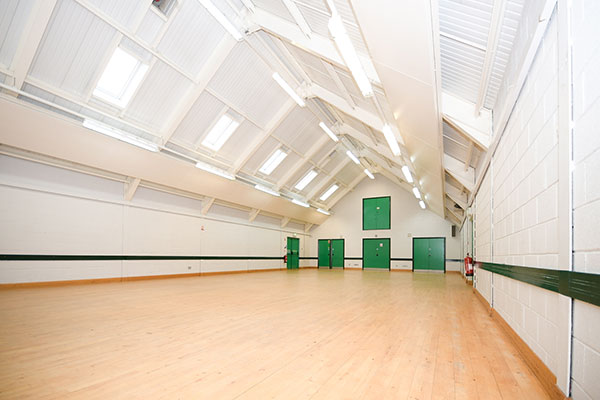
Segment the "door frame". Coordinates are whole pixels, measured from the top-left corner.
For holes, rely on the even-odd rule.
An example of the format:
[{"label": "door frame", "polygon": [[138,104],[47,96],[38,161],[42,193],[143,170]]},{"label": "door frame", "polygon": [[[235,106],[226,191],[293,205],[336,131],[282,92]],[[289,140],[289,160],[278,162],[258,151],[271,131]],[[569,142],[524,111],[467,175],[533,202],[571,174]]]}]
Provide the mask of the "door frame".
[{"label": "door frame", "polygon": [[364,201],[367,200],[383,198],[388,198],[389,200],[389,220],[390,226],[389,228],[381,229],[369,229],[370,231],[375,230],[391,230],[391,196],[387,195],[389,196],[378,196],[362,198],[362,211],[361,215],[362,225],[362,230],[365,231],[364,226]]},{"label": "door frame", "polygon": [[412,269],[413,273],[415,271],[414,260],[414,249],[415,239],[443,239],[444,249],[443,262],[444,260],[444,268],[443,272],[446,273],[446,237],[413,237],[412,244]]},{"label": "door frame", "polygon": [[388,240],[389,246],[389,251],[388,268],[391,272],[391,261],[392,257],[391,250],[391,237],[387,238],[370,237],[366,238],[362,237],[362,270],[366,269],[365,268],[364,263],[365,258],[364,253],[364,248],[365,240],[380,240],[385,239],[383,240]]},{"label": "door frame", "polygon": [[[343,253],[343,263],[342,268],[345,269],[345,239],[343,238],[338,238],[336,239],[317,239],[317,253],[318,251],[318,247],[319,241],[323,241],[340,240],[342,241]],[[331,244],[329,247],[330,251],[329,252],[329,269],[333,268],[332,264],[331,249]],[[318,252],[317,254],[317,264],[318,264]],[[322,267],[318,265],[317,265],[317,269],[318,268]],[[335,267],[338,268],[340,267]]]},{"label": "door frame", "polygon": [[[300,238],[291,236],[287,236],[286,243],[286,253],[288,256],[286,265],[286,269],[299,269],[300,249]],[[298,262],[298,266],[299,267],[295,268],[294,267],[290,268],[290,256],[289,256],[291,249],[290,251],[289,245],[290,239],[299,241],[298,242],[298,256],[297,254]]]}]

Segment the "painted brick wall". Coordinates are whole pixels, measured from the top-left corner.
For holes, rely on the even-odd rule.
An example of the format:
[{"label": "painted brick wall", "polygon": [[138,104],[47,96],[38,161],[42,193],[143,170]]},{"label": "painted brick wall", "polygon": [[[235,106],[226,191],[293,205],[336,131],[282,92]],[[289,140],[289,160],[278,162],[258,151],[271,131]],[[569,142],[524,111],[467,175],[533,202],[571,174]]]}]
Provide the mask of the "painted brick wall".
[{"label": "painted brick wall", "polygon": [[[600,2],[596,0],[573,0],[572,26],[573,44],[573,109],[574,129],[573,138],[574,232],[575,270],[585,272],[600,274],[600,188],[600,23]],[[572,396],[574,400],[600,398],[600,382],[598,378],[600,369],[600,307],[575,300],[573,314],[573,345]]]}]

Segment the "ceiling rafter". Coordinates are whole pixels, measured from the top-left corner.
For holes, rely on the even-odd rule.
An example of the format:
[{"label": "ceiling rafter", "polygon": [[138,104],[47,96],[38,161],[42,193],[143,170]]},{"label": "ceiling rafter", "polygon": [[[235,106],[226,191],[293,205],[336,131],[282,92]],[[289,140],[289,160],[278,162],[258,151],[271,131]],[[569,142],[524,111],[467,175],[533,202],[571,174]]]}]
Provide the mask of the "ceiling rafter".
[{"label": "ceiling rafter", "polygon": [[325,136],[321,136],[311,147],[295,164],[291,166],[285,174],[277,181],[276,186],[277,191],[281,189],[291,178],[295,176],[298,172],[306,163],[310,163],[310,159],[316,154],[330,141],[329,137]]},{"label": "ceiling rafter", "polygon": [[[327,175],[329,179],[324,180],[319,184],[315,185],[315,186],[311,191],[307,193],[306,198],[308,200],[313,200],[314,197],[318,195],[322,192],[335,181],[335,177],[342,169],[346,167],[351,160],[346,157],[329,173]],[[339,181],[337,186],[343,186]]]},{"label": "ceiling rafter", "polygon": [[349,106],[353,109],[356,107],[356,103],[353,100],[348,91],[341,80],[334,67],[329,63],[325,61],[321,60],[321,64],[322,63],[339,90],[344,96]]},{"label": "ceiling rafter", "polygon": [[133,198],[140,184],[141,180],[140,178],[128,178],[126,183],[124,185],[124,199],[127,201],[131,201]]},{"label": "ceiling rafter", "polygon": [[343,197],[354,189],[362,180],[366,178],[366,175],[361,173],[346,187],[342,189],[339,193],[336,194],[333,198],[328,204],[328,208],[330,209],[334,207]]}]

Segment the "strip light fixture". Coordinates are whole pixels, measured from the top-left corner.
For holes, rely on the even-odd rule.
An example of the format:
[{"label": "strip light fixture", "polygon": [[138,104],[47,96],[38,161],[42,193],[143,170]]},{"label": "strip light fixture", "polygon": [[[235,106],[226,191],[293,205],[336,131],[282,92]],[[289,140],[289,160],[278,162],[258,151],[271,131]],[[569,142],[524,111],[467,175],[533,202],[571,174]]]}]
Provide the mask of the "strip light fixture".
[{"label": "strip light fixture", "polygon": [[426,205],[422,199],[421,201],[420,199],[419,204],[422,209],[426,209]]},{"label": "strip light fixture", "polygon": [[159,148],[157,144],[143,139],[110,126],[91,119],[84,119],[82,125],[87,128],[94,131],[119,140],[136,146],[153,152],[158,152]]},{"label": "strip light fixture", "polygon": [[408,183],[413,183],[413,181],[414,181],[409,169],[410,168],[406,165],[401,168],[403,174],[405,178]]},{"label": "strip light fixture", "polygon": [[258,184],[256,185],[255,186],[255,190],[256,189],[274,196],[279,197],[280,197],[280,193],[277,192],[263,185]]},{"label": "strip light fixture", "polygon": [[315,170],[311,170],[295,185],[295,189],[302,191],[318,174]]},{"label": "strip light fixture", "polygon": [[331,215],[330,212],[320,208],[317,208],[317,212],[319,212],[325,215]]},{"label": "strip light fixture", "polygon": [[274,72],[272,76],[272,77],[286,92],[300,107],[304,107],[307,105],[304,101],[286,81],[276,72]]},{"label": "strip light fixture", "polygon": [[417,187],[413,187],[412,192],[413,190],[413,193],[417,199],[421,199],[421,194],[418,188]]},{"label": "strip light fixture", "polygon": [[385,138],[394,156],[400,156],[401,153],[400,148],[396,139],[389,124],[385,124],[382,129]]},{"label": "strip light fixture", "polygon": [[320,198],[321,201],[325,201],[340,187],[336,184],[333,184]]},{"label": "strip light fixture", "polygon": [[207,10],[222,26],[235,40],[239,41],[244,37],[239,31],[225,16],[210,0],[199,0],[200,2]]},{"label": "strip light fixture", "polygon": [[343,22],[332,0],[327,1],[332,13],[332,16],[329,21],[328,26],[330,32],[343,59],[353,76],[360,90],[364,97],[372,97],[374,94],[373,88],[363,68],[357,53],[345,29]]},{"label": "strip light fixture", "polygon": [[371,179],[374,179],[374,175],[367,169],[364,169],[364,173]]},{"label": "strip light fixture", "polygon": [[292,203],[307,208],[311,206],[307,203],[297,199],[292,199]]},{"label": "strip light fixture", "polygon": [[287,153],[280,149],[277,149],[261,167],[259,171],[269,176],[277,166],[287,157]]},{"label": "strip light fixture", "polygon": [[235,180],[235,176],[227,171],[223,169],[219,168],[207,163],[200,161],[196,163],[196,167],[207,172],[217,175],[230,180]]},{"label": "strip light fixture", "polygon": [[346,153],[349,158],[356,164],[360,164],[360,162],[356,156],[349,150],[347,150]]},{"label": "strip light fixture", "polygon": [[338,142],[339,140],[338,138],[324,122],[320,122],[319,125],[322,129],[334,142]]}]

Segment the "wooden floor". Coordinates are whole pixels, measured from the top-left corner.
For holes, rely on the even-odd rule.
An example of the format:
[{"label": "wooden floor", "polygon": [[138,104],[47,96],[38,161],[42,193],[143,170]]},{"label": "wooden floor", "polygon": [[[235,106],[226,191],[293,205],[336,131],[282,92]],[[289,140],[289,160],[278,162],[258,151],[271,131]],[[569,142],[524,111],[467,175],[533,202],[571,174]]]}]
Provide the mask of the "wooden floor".
[{"label": "wooden floor", "polygon": [[537,399],[548,398],[511,343],[459,275],[396,273],[372,271],[303,270],[45,288],[0,290],[0,399],[9,399],[345,399]]}]

